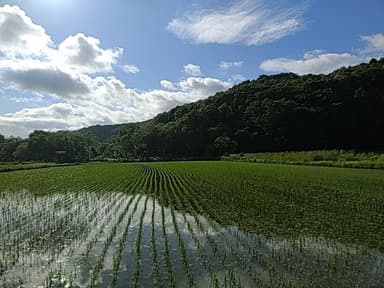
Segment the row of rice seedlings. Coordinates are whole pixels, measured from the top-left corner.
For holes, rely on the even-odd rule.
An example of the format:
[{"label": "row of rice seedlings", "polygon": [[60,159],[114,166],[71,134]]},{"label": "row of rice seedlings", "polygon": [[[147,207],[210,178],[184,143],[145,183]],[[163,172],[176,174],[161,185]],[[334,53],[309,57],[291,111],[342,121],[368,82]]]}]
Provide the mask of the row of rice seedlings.
[{"label": "row of rice seedlings", "polygon": [[[250,277],[254,283],[259,283],[259,277],[261,277],[260,273],[258,272],[258,268],[250,264],[249,259],[249,254],[247,251],[248,247],[241,247],[236,239],[230,234],[231,228],[229,227],[224,231],[218,223],[207,218],[204,222],[212,229],[217,232],[218,243],[225,243],[224,249],[229,251],[231,253],[228,255],[224,254],[221,259],[223,264],[226,262],[230,263],[236,260],[237,266],[237,271],[244,275],[239,275],[239,277],[245,280],[246,278]],[[222,204],[220,205],[221,198],[216,200],[215,205],[210,204],[200,209],[208,211],[212,210],[209,214],[213,215],[217,209],[222,209]],[[214,251],[214,256],[217,256],[219,250],[223,249],[213,247]],[[208,242],[214,245],[214,240],[208,234]],[[200,193],[196,193],[197,198],[201,197]],[[199,202],[204,203],[200,199]],[[242,273],[247,271],[247,274]],[[239,267],[242,270],[238,270]],[[249,278],[248,282],[251,280]],[[266,268],[269,269],[269,266]]]},{"label": "row of rice seedlings", "polygon": [[135,244],[135,260],[136,258],[135,265],[135,270],[134,274],[133,283],[134,287],[139,287],[139,283],[141,274],[141,263],[142,261],[141,256],[142,242],[143,224],[143,220],[146,214],[147,208],[147,204],[149,199],[149,195],[147,195],[145,201],[144,205],[144,209],[141,215],[140,219],[139,228]]},{"label": "row of rice seedlings", "polygon": [[[172,197],[174,197],[177,205],[180,209],[184,220],[184,222],[187,226],[188,231],[191,238],[198,251],[199,255],[201,259],[201,263],[209,274],[210,279],[209,283],[210,287],[222,287],[215,271],[212,267],[211,262],[215,262],[215,259],[208,259],[207,255],[202,248],[203,244],[196,234],[196,232],[193,227],[192,220],[186,215],[184,207],[187,207],[189,212],[192,213],[194,220],[198,219],[196,213],[192,207],[191,208],[191,203],[184,198],[186,190],[179,182],[179,176],[170,172],[168,172],[171,177],[172,188],[171,190],[173,194]],[[205,234],[205,231],[199,230],[204,234]],[[200,225],[195,225],[195,227]]]},{"label": "row of rice seedlings", "polygon": [[[189,287],[193,287],[195,286],[195,282],[193,276],[190,266],[190,264],[184,242],[181,236],[177,222],[174,210],[174,204],[170,205],[170,209],[172,218],[173,226],[174,227],[178,242],[180,254],[184,269],[187,276],[188,281],[188,285]],[[166,197],[169,199],[175,199],[172,197],[170,197],[170,192],[174,192],[174,187],[169,176],[165,171],[159,170],[159,171],[166,183],[165,187]],[[172,204],[175,201],[171,201]]]},{"label": "row of rice seedlings", "polygon": [[[38,250],[43,246],[45,252],[48,248],[41,244],[44,243],[50,244],[50,235],[46,235],[43,233],[51,233],[51,229],[57,229],[57,223],[54,225],[52,225],[49,220],[47,223],[47,218],[40,218],[36,219],[33,216],[30,227],[21,237],[21,233],[12,233],[16,238],[13,239],[12,246],[8,247],[8,251],[15,253],[20,256],[25,256],[25,254]],[[42,201],[36,205],[43,209],[49,209],[53,207],[47,201],[42,199]],[[66,212],[63,216],[59,216],[61,223],[62,223],[68,220],[68,215]],[[27,205],[31,204],[27,198],[27,201],[22,204],[22,209],[28,209]],[[16,261],[12,264],[16,265],[19,261]],[[50,215],[49,219],[54,216]],[[70,211],[70,213],[74,213],[74,211]],[[37,203],[32,203],[33,206]],[[11,268],[12,265],[7,267]],[[50,213],[52,213],[53,208]],[[25,239],[22,243],[21,241]],[[37,223],[37,225],[32,225],[35,224]],[[17,217],[17,215],[14,216]]]},{"label": "row of rice seedlings", "polygon": [[[193,213],[195,220],[197,226],[207,239],[207,242],[211,248],[210,251],[210,259],[218,259],[221,265],[228,268],[232,263],[226,252],[228,247],[228,239],[224,237],[224,241],[219,238],[227,233],[218,224],[211,220],[199,217],[196,213]],[[181,195],[187,195],[191,197],[185,197],[185,204],[189,205],[190,209],[195,209],[191,206],[198,207],[199,211],[200,210],[205,208],[199,207],[200,203],[192,203],[196,200],[192,195],[189,186],[185,186],[184,180],[175,173],[175,178],[178,182],[180,186],[180,190],[188,193],[184,193]],[[240,254],[232,245],[230,247],[232,252],[238,259]],[[218,279],[213,279],[214,285],[218,286]],[[219,247],[217,243],[218,242],[225,245],[223,247]],[[215,235],[218,241],[216,241],[211,235]],[[214,231],[215,234],[210,234]],[[239,279],[238,283],[241,281]]]},{"label": "row of rice seedlings", "polygon": [[[116,284],[118,279],[120,266],[121,264],[121,259],[123,251],[127,243],[128,234],[132,219],[136,212],[140,201],[143,194],[139,194],[136,201],[132,212],[129,216],[125,225],[125,228],[120,239],[117,250],[113,256],[113,267],[112,278],[111,282],[109,286],[114,288]],[[127,192],[127,193],[131,193],[134,194],[140,186],[142,178],[136,176],[135,181],[130,182],[128,186],[123,190]]]},{"label": "row of rice seedlings", "polygon": [[[1,206],[8,206],[12,205],[14,209],[11,210],[10,215],[6,216],[13,220],[9,221],[8,225],[1,226],[0,233],[1,237],[5,240],[15,242],[14,239],[17,235],[18,240],[23,240],[23,235],[28,235],[31,231],[37,229],[33,225],[41,224],[41,219],[46,219],[46,220],[42,228],[46,228],[52,221],[57,219],[56,210],[57,203],[60,202],[61,204],[60,208],[64,210],[76,201],[75,196],[67,197],[57,194],[53,197],[45,198],[34,198],[29,192],[23,191],[25,192],[20,192],[6,193],[9,195],[9,199],[5,199],[1,201]],[[42,201],[46,201],[43,204]]]},{"label": "row of rice seedlings", "polygon": [[156,228],[155,230],[156,224],[156,199],[157,193],[156,184],[157,186],[156,180],[156,176],[150,167],[146,165],[141,165],[142,176],[147,178],[147,182],[146,189],[147,193],[152,196],[151,219],[151,228],[149,244],[151,248],[152,259],[152,263],[154,274],[155,274],[153,278],[152,285],[155,287],[161,287],[162,283],[160,273],[160,266],[159,253],[157,248],[158,242],[160,242],[156,235]]},{"label": "row of rice seedlings", "polygon": [[[27,227],[29,223],[31,218],[40,217],[42,212],[50,212],[50,211],[35,208],[36,204],[34,203],[40,200],[32,197],[31,193],[27,191],[21,191],[16,193],[12,192],[0,192],[0,204],[1,202],[0,211],[0,225],[1,229],[0,232],[3,237],[8,234],[18,229],[23,230]],[[67,202],[63,202],[63,199],[58,198],[62,201],[49,202],[49,204],[56,208],[57,206],[61,207]],[[22,205],[26,205],[25,200],[28,199],[28,203],[29,209],[23,209]],[[69,201],[72,199],[67,197],[64,201]]]},{"label": "row of rice seedlings", "polygon": [[164,247],[165,252],[163,258],[164,256],[164,261],[166,265],[167,273],[167,279],[168,287],[175,288],[176,286],[176,281],[174,275],[175,273],[173,269],[171,261],[170,248],[166,226],[165,207],[164,209],[165,203],[165,196],[164,198],[165,185],[163,177],[162,178],[159,174],[157,179],[156,180],[158,184],[158,188],[161,206],[162,231]]},{"label": "row of rice seedlings", "polygon": [[134,216],[136,213],[137,209],[142,197],[142,194],[139,194],[136,201],[132,212],[128,218],[123,235],[120,239],[119,243],[118,248],[113,257],[113,269],[112,280],[109,286],[111,287],[115,287],[118,280],[120,269],[122,254],[126,246],[128,236],[130,225]]},{"label": "row of rice seedlings", "polygon": [[[104,262],[99,265],[103,267],[100,272],[99,272],[101,280],[100,285],[105,286],[105,283],[110,283],[110,285],[114,285],[117,280],[123,249],[126,243],[126,239],[128,235],[128,229],[139,204],[141,199],[141,195],[136,194],[137,191],[143,183],[143,179],[137,176],[131,181],[125,182],[123,186],[119,189],[127,194],[135,195],[130,201],[127,206],[130,206],[134,199],[132,199],[137,198],[136,202],[131,212],[124,215],[120,215],[120,218],[117,220],[121,223],[106,252],[104,258]],[[112,273],[108,273],[108,269],[112,271]]]},{"label": "row of rice seedlings", "polygon": [[[234,254],[239,262],[239,263],[244,269],[249,270],[249,264],[247,264],[247,257],[243,257],[247,255],[244,250],[244,249],[239,250],[240,247],[239,246],[237,241],[234,241],[235,239],[229,235],[225,235],[228,233],[225,233],[224,238],[225,244],[226,242],[228,247],[229,245],[230,250],[234,252],[231,253]],[[211,243],[212,244],[214,244],[213,241],[209,240],[207,241]],[[213,222],[213,224],[211,221],[211,224],[216,225],[218,225],[217,224]],[[220,226],[218,226],[217,229],[219,229],[218,232],[220,230]],[[216,251],[217,253],[217,250],[214,250],[214,252]],[[191,187],[190,184],[189,187]],[[190,193],[187,194],[190,195]],[[215,248],[216,247],[212,248],[215,249]],[[239,282],[240,281],[236,282],[239,283]]]},{"label": "row of rice seedlings", "polygon": [[91,275],[89,281],[87,285],[89,287],[94,287],[96,282],[99,278],[99,274],[103,268],[104,263],[108,250],[113,248],[111,247],[113,247],[112,243],[114,240],[118,232],[118,230],[121,224],[125,218],[129,210],[130,205],[133,201],[129,201],[123,208],[121,212],[120,211],[116,211],[118,216],[116,221],[110,229],[110,231],[106,234],[104,235],[108,235],[107,239],[105,241],[100,254],[96,262],[96,264],[92,269]]},{"label": "row of rice seedlings", "polygon": [[[184,188],[185,194],[189,196],[188,198],[191,202],[195,202],[192,206],[198,207],[198,211],[202,210],[213,216],[208,216],[204,221],[198,220],[198,226],[204,231],[215,231],[216,237],[220,237],[218,242],[224,245],[223,249],[220,249],[210,234],[206,232],[205,235],[210,246],[214,257],[218,257],[223,265],[228,266],[224,263],[228,262],[231,263],[230,259],[227,259],[228,255],[224,252],[228,247],[233,259],[234,256],[240,264],[244,265],[245,261],[242,254],[238,249],[226,231],[219,225],[214,221],[210,219],[214,217],[215,210],[220,209],[220,205],[214,208],[210,206],[205,205],[206,201],[200,197],[203,197],[198,193],[196,193],[196,190],[192,183],[184,177],[177,177]],[[204,225],[203,222],[207,222]]]},{"label": "row of rice seedlings", "polygon": [[[64,275],[69,279],[74,279],[78,283],[85,282],[80,277],[86,268],[84,267],[92,250],[97,251],[97,239],[102,236],[105,227],[112,221],[114,212],[122,209],[127,200],[127,198],[123,195],[115,194],[111,194],[108,200],[106,201],[107,205],[102,202],[97,202],[93,205],[101,208],[97,210],[99,213],[95,216],[94,221],[89,223],[90,229],[88,229],[88,233],[81,239],[72,243],[67,249],[60,254],[57,263],[66,263],[66,265],[57,267],[54,265],[49,267],[51,272],[59,271],[63,276],[62,280],[65,281]],[[49,275],[46,281],[50,281]],[[114,202],[114,197],[118,201]],[[76,268],[81,267],[81,270]]]},{"label": "row of rice seedlings", "polygon": [[[303,254],[303,250],[300,245],[294,255],[296,255],[300,258],[302,258],[303,259],[299,262],[294,262],[293,260],[294,266],[287,267],[287,269],[291,271],[295,271],[295,279],[303,279],[305,278],[309,271],[303,271],[303,269],[306,270],[310,270],[315,265],[310,265],[316,263],[309,263],[311,264],[309,265],[300,265],[296,264],[306,260],[305,256],[307,255]],[[273,267],[268,270],[272,271],[275,271],[275,274],[280,274],[280,275],[284,274],[281,267],[278,269],[276,269],[280,266],[282,266],[281,261],[286,261],[284,255],[282,255],[274,253],[274,248],[272,245],[272,252],[268,253],[268,257],[263,257],[266,259],[263,259],[262,263],[266,263],[263,265],[267,265],[270,266],[272,262]],[[335,270],[333,269],[337,267],[335,267],[330,270],[327,274],[333,270],[337,273],[331,273],[335,275],[337,276],[331,276],[334,278],[340,277],[336,275],[340,274],[340,273],[336,271],[340,269],[339,268],[342,268],[344,272],[347,272],[344,265],[341,265],[341,266]],[[254,194],[250,190],[247,194],[249,195]],[[322,267],[326,268],[327,264],[324,263]],[[288,199],[292,193],[288,193],[287,195]],[[245,186],[242,190],[247,190]],[[336,194],[340,194],[340,190],[339,192],[335,192]],[[344,277],[350,279],[354,277]],[[268,190],[266,186],[264,190]],[[286,279],[282,279],[282,281],[286,281]],[[259,198],[260,197],[260,193],[258,193]],[[338,258],[340,258],[341,254]],[[276,278],[276,276],[272,277]],[[344,276],[346,276],[345,273]],[[290,277],[292,276],[287,276]],[[354,282],[349,282],[352,283]]]},{"label": "row of rice seedlings", "polygon": [[79,233],[74,233],[72,234],[77,235]]},{"label": "row of rice seedlings", "polygon": [[160,267],[159,254],[157,248],[157,238],[155,229],[155,225],[156,205],[156,199],[153,195],[152,201],[152,205],[151,224],[151,239],[152,259],[153,265],[155,273],[155,277],[153,283],[154,287],[158,288],[161,287]]},{"label": "row of rice seedlings", "polygon": [[[133,256],[126,259],[122,259],[124,251],[126,252],[134,249],[135,244],[129,240],[129,236],[134,237],[137,233],[137,226],[141,227],[140,226],[141,216],[146,214],[142,211],[146,208],[143,205],[143,195],[142,193],[147,181],[146,177],[143,177],[139,174],[135,181],[130,183],[125,190],[126,193],[139,195],[132,212],[128,219],[123,233],[119,243],[118,248],[113,257],[113,267],[113,277],[111,282],[110,287],[114,287],[124,285],[121,283],[133,282],[134,276],[128,277],[127,271],[123,271],[121,265],[122,260],[124,260],[128,263],[127,261],[132,262],[133,260]],[[134,271],[136,262],[132,266],[132,275],[134,275]]]},{"label": "row of rice seedlings", "polygon": [[[247,276],[251,277],[252,281],[261,285],[261,280],[265,272],[273,271],[274,269],[271,261],[265,257],[263,257],[264,262],[260,263],[267,263],[270,265],[265,265],[257,266],[253,265],[248,261],[249,255],[246,251],[247,247],[241,246],[237,239],[233,237],[230,232],[231,230],[229,226],[224,232],[220,225],[214,221],[213,221],[208,218],[207,223],[214,231],[218,232],[219,239],[221,238],[220,242],[225,243],[225,245],[229,250],[232,260],[232,261],[236,260],[237,264],[243,271],[247,273]],[[213,213],[222,207],[225,207],[224,203],[220,203],[222,199],[218,199],[216,206],[211,203],[203,208],[207,210],[212,209]],[[263,272],[258,271],[262,267]],[[215,215],[211,217],[215,219]]]},{"label": "row of rice seedlings", "polygon": [[[218,252],[219,250],[215,244],[213,240],[213,244],[212,241],[210,244],[215,247],[212,249],[216,249],[217,250],[214,250]],[[214,284],[211,285],[217,285],[217,281],[215,280],[214,280],[210,282]],[[210,272],[210,273],[212,277],[212,278],[216,278],[214,274]],[[200,222],[198,218],[196,216],[197,222],[198,223]],[[209,234],[207,234],[205,235],[209,237]],[[173,179],[175,178],[174,175],[175,176],[174,174],[172,180]],[[187,224],[187,226],[191,227],[191,226]],[[187,193],[181,193],[184,194],[189,194]],[[184,191],[187,192],[187,190]],[[216,256],[215,254],[214,256]],[[201,228],[201,225],[200,226]],[[212,259],[211,260],[212,262]]]},{"label": "row of rice seedlings", "polygon": [[[18,266],[8,272],[9,275],[17,275],[22,271],[24,277],[34,277],[38,275],[43,275],[46,270],[48,269],[48,265],[52,267],[52,262],[55,258],[58,259],[59,257],[64,258],[65,255],[70,254],[73,250],[70,246],[82,240],[80,236],[76,241],[67,244],[64,251],[60,254],[52,254],[52,251],[44,252],[40,250],[34,250],[29,253],[29,257],[28,262],[24,263],[23,266],[18,265]],[[74,216],[71,223],[67,223],[69,227],[74,227],[83,221],[84,214],[88,213],[86,210],[82,210],[78,204],[79,210],[79,214]],[[83,195],[89,198],[90,201],[94,202],[94,198],[87,195]],[[73,236],[77,234],[74,230]],[[21,267],[25,267],[21,270],[20,271]]]},{"label": "row of rice seedlings", "polygon": [[[284,257],[283,256],[279,254],[274,252],[274,245],[276,246],[276,244],[274,244],[271,249],[272,252],[268,252],[268,254],[264,256],[261,262],[267,267],[267,271],[269,269],[271,273],[274,273],[271,278],[276,278],[281,277],[281,274],[285,272],[280,269],[281,264],[279,258],[284,259]],[[299,248],[296,252],[295,255],[299,255],[299,259],[300,257],[304,257],[306,256]],[[310,267],[314,267],[314,265],[298,265],[298,267],[305,268]],[[242,245],[244,246],[242,250],[246,249],[247,245],[247,243],[246,243]],[[300,274],[299,277],[303,278],[303,273],[298,272],[296,273]],[[244,239],[250,238],[248,233],[247,235],[245,235]],[[236,233],[239,233],[235,231],[237,230],[232,230]],[[241,241],[237,241],[235,242],[241,243]],[[330,275],[333,275],[332,274],[326,273]],[[252,241],[248,241],[248,243],[250,242]],[[336,276],[332,276],[330,277],[334,277]],[[280,273],[280,276],[276,276],[279,275]],[[340,273],[335,274],[336,275]],[[242,234],[241,232],[240,235]],[[271,265],[272,262],[272,267]],[[342,267],[344,270],[343,266]],[[304,270],[299,270],[302,271]]]},{"label": "row of rice seedlings", "polygon": [[[72,235],[80,237],[81,233],[76,233],[79,231],[77,227],[81,228],[81,224],[76,226],[75,225],[76,231],[73,230],[73,226],[70,231],[69,228],[71,223],[71,219],[77,215],[69,216],[68,211],[65,211],[68,207],[70,211],[74,206],[69,202],[67,206],[61,207],[64,212],[66,212],[61,215],[64,220],[55,227],[51,228],[55,225],[40,225],[46,230],[38,229],[34,229],[32,225],[27,225],[31,228],[29,230],[33,232],[39,231],[39,235],[43,238],[45,233],[45,238],[52,239],[48,242],[52,244],[55,243],[54,246],[48,245],[43,245],[40,247],[44,248],[44,251],[38,247],[35,247],[35,252],[30,256],[39,259],[41,255],[45,255],[47,253],[43,251],[50,252],[47,258],[48,260],[47,264],[52,263],[53,260],[58,257],[66,246],[71,247],[71,242],[77,239],[70,239]],[[47,218],[42,214],[40,213],[36,215],[40,216],[31,218],[35,219],[39,222],[42,219]],[[50,205],[49,210],[53,211],[58,210],[56,204],[52,200],[53,205]],[[78,203],[77,207],[82,207],[82,209],[87,208],[81,203],[77,201],[79,200],[74,198],[72,201]],[[57,220],[56,214],[55,216],[50,215],[48,224],[53,221]],[[24,254],[18,250],[15,254]],[[27,237],[29,241],[33,243],[31,240],[32,237]],[[17,219],[17,214],[12,217]],[[44,242],[38,241],[36,243],[42,243]],[[57,247],[56,243],[58,243],[59,247]],[[22,245],[23,248],[27,245]],[[88,218],[89,221],[92,217]],[[51,200],[53,198],[47,198]],[[14,244],[13,247],[17,247]],[[5,257],[2,257],[3,261]],[[21,230],[19,228],[18,232]],[[48,209],[45,209],[46,212]],[[30,259],[29,262],[32,262]],[[70,194],[71,196],[74,194]],[[4,268],[3,266],[3,270],[5,270]],[[82,196],[79,197],[82,198]],[[44,223],[47,224],[47,222]],[[3,250],[6,251],[6,249]],[[70,249],[65,249],[68,250]],[[33,269],[28,269],[31,270]]]},{"label": "row of rice seedlings", "polygon": [[[78,244],[71,247],[81,246],[76,248],[75,248],[77,253],[75,254],[76,262],[83,266],[87,262],[88,257],[93,249],[97,254],[98,244],[98,239],[101,238],[106,231],[106,227],[110,226],[109,222],[113,221],[115,212],[121,210],[124,206],[127,200],[124,195],[117,195],[120,197],[115,197],[113,193],[108,201],[108,205],[104,206],[96,216],[94,221],[90,223],[89,227],[91,227],[87,236],[75,244]],[[73,255],[69,255],[66,257],[69,258]],[[116,201],[113,199],[116,198]]]}]

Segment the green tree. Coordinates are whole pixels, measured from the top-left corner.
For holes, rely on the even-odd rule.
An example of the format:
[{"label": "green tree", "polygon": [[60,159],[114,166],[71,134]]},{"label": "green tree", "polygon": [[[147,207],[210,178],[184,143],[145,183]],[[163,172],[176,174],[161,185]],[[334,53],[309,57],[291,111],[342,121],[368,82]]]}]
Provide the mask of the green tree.
[{"label": "green tree", "polygon": [[220,136],[216,138],[214,142],[214,146],[217,154],[220,155],[235,153],[237,148],[237,143],[227,136]]}]

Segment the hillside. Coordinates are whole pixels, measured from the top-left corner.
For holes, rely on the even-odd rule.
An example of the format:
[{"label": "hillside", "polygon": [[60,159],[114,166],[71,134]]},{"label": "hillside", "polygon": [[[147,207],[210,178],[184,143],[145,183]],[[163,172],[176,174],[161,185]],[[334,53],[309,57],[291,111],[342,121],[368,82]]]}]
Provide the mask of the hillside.
[{"label": "hillside", "polygon": [[299,76],[291,73],[287,73],[271,76],[260,76],[257,80],[244,82],[207,99],[178,107],[157,116],[149,122],[125,125],[120,130],[119,141],[126,156],[155,156],[167,158],[180,157],[203,157],[235,152],[249,152],[295,150],[332,149],[384,150],[384,144],[384,70],[384,59],[372,61],[368,64],[362,64],[352,67],[339,69],[328,75],[311,75]]},{"label": "hillside", "polygon": [[84,128],[80,129],[79,132],[87,136],[95,137],[99,140],[102,141],[111,140],[111,139],[119,134],[120,128],[124,125],[118,124],[114,124],[116,125],[97,125]]},{"label": "hillside", "polygon": [[291,73],[287,73],[271,76],[261,76],[256,80],[243,82],[226,91],[196,102],[177,107],[150,120],[138,123],[88,127],[75,132],[65,131],[53,132],[35,131],[26,139],[11,138],[7,139],[0,135],[0,162],[19,161],[40,161],[79,162],[91,159],[174,159],[209,158],[230,153],[276,151],[294,151],[327,149],[353,149],[359,151],[384,151],[384,58],[380,60],[371,60],[369,64],[362,64],[352,67],[339,69],[328,75],[311,75],[299,76]]}]

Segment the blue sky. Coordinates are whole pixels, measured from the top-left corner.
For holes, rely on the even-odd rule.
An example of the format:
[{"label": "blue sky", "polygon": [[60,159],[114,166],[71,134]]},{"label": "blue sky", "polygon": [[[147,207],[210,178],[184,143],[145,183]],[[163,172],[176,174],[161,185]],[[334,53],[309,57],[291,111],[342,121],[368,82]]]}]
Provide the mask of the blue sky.
[{"label": "blue sky", "polygon": [[168,1],[120,0],[103,1],[99,0],[25,0],[21,1],[0,1],[0,134],[26,137],[34,129],[52,130],[75,129],[88,125],[120,123],[146,120],[175,106],[205,98],[246,79],[256,79],[259,75],[283,72],[293,72],[298,74],[317,73],[327,73],[337,68],[368,61],[372,57],[384,57],[384,21],[382,15],[384,4],[382,0],[357,1],[286,0],[270,1],[265,0],[201,1],[172,0]]}]

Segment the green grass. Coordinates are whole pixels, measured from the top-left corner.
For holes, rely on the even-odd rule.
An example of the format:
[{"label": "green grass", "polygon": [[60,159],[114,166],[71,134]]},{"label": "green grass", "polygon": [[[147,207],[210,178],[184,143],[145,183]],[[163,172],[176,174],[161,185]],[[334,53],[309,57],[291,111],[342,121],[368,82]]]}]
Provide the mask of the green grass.
[{"label": "green grass", "polygon": [[31,162],[33,163],[0,163],[0,172],[8,172],[12,171],[23,170],[36,169],[54,167],[65,166],[76,165],[74,164],[67,164],[47,163],[37,163]]},{"label": "green grass", "polygon": [[316,151],[286,152],[273,152],[257,153],[233,154],[221,157],[224,160],[263,163],[287,164],[302,165],[325,166],[331,167],[354,168],[377,169],[384,169],[384,153],[374,152],[357,152],[350,150],[318,150]]},{"label": "green grass", "polygon": [[[102,285],[98,282],[106,277],[105,285],[124,287],[129,280],[131,286],[183,287],[282,287],[350,287],[359,282],[373,285],[384,279],[384,203],[384,170],[354,169],[267,164],[226,161],[206,162],[124,163],[102,163],[53,168],[5,172],[0,174],[0,220],[5,222],[0,227],[0,237],[11,240],[4,242],[0,262],[4,270],[14,274],[15,264],[28,258],[27,244],[32,243],[35,251],[41,251],[42,260],[47,255],[61,255],[65,252],[66,259],[83,259],[82,275],[91,275],[84,284],[73,275],[74,282],[92,287]],[[62,274],[76,273],[69,268],[53,267]],[[77,238],[81,244],[66,252],[65,248],[75,244]],[[18,196],[21,191],[30,191],[33,196]],[[25,271],[33,271],[33,266],[26,262]],[[34,261],[39,259],[35,252]]]}]

